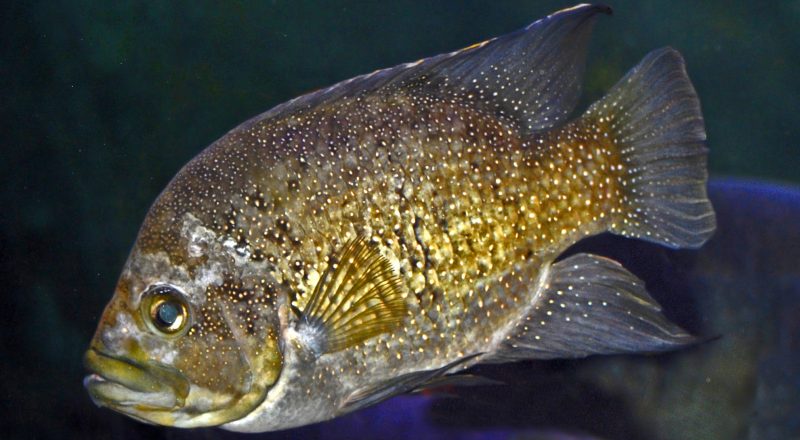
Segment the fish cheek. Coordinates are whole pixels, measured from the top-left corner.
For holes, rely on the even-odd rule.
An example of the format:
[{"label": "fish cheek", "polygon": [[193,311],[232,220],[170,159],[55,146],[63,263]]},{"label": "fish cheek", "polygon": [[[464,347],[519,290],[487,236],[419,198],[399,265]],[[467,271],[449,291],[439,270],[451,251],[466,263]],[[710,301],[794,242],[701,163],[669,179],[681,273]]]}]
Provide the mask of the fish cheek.
[{"label": "fish cheek", "polygon": [[214,393],[233,397],[247,392],[251,374],[240,346],[229,329],[223,322],[219,313],[215,313],[216,306],[202,308],[198,310],[199,322],[194,325],[176,342],[177,354],[174,365],[184,374],[191,383]]},{"label": "fish cheek", "polygon": [[186,375],[190,382],[228,400],[221,399],[218,404],[240,406],[260,401],[265,395],[268,388],[278,379],[282,364],[282,356],[278,346],[279,323],[274,303],[274,292],[259,282],[237,282],[226,274],[223,284],[207,287],[204,304],[194,307],[191,328],[176,341],[177,355],[174,365]]}]

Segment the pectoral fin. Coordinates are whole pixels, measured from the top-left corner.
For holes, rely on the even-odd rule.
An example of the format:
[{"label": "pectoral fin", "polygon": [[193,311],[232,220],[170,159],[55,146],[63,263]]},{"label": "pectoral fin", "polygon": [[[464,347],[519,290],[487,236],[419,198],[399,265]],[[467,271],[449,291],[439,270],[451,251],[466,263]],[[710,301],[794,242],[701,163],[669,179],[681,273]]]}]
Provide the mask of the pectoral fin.
[{"label": "pectoral fin", "polygon": [[542,274],[537,287],[539,291],[528,315],[517,323],[499,349],[491,357],[492,362],[526,359],[575,358],[598,354],[653,352],[671,350],[695,342],[694,338],[664,316],[659,305],[646,291],[643,282],[613,260],[589,254],[577,254],[553,265]]},{"label": "pectoral fin", "polygon": [[342,350],[378,335],[390,331],[405,318],[407,308],[403,293],[403,284],[387,259],[381,256],[364,238],[360,237],[346,244],[341,252],[337,262],[330,264],[318,281],[312,294],[300,315],[295,329],[309,350],[317,356]]}]

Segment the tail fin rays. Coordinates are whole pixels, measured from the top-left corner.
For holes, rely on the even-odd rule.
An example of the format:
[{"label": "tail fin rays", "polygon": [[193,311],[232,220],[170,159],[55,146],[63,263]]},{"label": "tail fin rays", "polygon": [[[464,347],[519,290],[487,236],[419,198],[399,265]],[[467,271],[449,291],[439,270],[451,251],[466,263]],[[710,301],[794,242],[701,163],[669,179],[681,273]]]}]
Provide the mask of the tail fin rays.
[{"label": "tail fin rays", "polygon": [[625,214],[612,228],[612,232],[651,241],[674,248],[695,248],[701,246],[713,233],[716,223],[714,211],[707,197],[707,149],[704,144],[706,135],[698,98],[686,72],[684,62],[680,54],[672,48],[664,48],[652,52],[615,85],[605,97],[590,107],[583,117],[605,122],[619,150],[625,171],[623,183]]}]

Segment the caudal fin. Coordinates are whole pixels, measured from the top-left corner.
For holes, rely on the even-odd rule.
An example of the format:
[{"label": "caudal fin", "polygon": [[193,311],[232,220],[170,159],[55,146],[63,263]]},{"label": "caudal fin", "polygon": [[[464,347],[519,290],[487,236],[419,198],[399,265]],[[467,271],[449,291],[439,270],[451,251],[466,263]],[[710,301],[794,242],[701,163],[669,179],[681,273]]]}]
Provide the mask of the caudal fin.
[{"label": "caudal fin", "polygon": [[687,75],[683,59],[677,51],[671,48],[663,48],[650,53],[609,91],[605,97],[591,106],[584,117],[606,125],[610,136],[618,148],[624,171],[622,182],[624,213],[611,227],[612,232],[651,241],[674,248],[695,248],[701,246],[713,233],[716,223],[714,212],[706,193],[707,173],[707,150],[704,144],[706,135],[698,97]]}]

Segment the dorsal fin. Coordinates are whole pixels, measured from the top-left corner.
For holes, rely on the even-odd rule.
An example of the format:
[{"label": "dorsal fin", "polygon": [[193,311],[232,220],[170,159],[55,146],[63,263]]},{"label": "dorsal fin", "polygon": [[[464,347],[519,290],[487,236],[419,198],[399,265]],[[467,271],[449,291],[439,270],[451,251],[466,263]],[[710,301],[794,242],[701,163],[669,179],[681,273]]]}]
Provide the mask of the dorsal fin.
[{"label": "dorsal fin", "polygon": [[346,97],[364,96],[379,91],[390,93],[402,89],[412,92],[436,94],[444,97],[468,99],[478,107],[504,117],[510,117],[531,131],[547,128],[565,120],[575,107],[580,94],[587,44],[597,13],[611,13],[607,6],[582,4],[552,14],[520,30],[455,51],[359,76],[281,104],[251,120],[247,124],[312,108]]},{"label": "dorsal fin", "polygon": [[296,329],[309,349],[317,356],[341,350],[393,329],[406,315],[407,307],[403,295],[403,283],[387,259],[379,254],[363,237],[359,237],[346,244],[340,253],[339,261],[329,265],[317,283],[299,318]]}]

